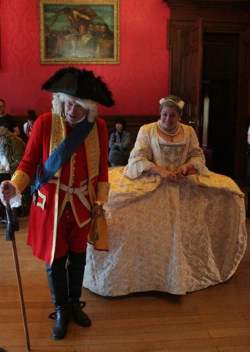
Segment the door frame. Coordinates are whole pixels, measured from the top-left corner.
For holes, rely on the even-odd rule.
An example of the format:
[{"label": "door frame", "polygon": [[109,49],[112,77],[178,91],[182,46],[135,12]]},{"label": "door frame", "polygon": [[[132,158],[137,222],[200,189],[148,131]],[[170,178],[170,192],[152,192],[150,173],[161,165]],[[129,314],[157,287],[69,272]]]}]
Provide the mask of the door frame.
[{"label": "door frame", "polygon": [[[169,79],[169,86],[170,92],[181,96],[182,91],[181,76],[181,53],[183,42],[183,34],[189,29],[200,19],[202,19],[204,33],[220,33],[239,34],[238,80],[237,109],[235,139],[235,148],[234,169],[235,179],[241,186],[245,185],[246,179],[247,133],[250,117],[248,112],[250,79],[250,0],[218,0],[214,1],[194,0],[187,1],[181,0],[165,0],[169,6],[171,11],[168,27],[169,28],[168,47],[170,54]],[[200,105],[195,109],[199,112]],[[227,12],[225,16],[225,8]]]}]

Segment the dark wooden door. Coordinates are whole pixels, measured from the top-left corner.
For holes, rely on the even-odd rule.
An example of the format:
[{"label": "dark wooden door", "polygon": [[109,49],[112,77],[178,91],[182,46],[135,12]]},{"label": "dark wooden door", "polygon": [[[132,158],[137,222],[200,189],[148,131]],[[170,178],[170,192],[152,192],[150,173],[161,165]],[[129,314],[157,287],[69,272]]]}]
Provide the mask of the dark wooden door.
[{"label": "dark wooden door", "polygon": [[[212,86],[214,103],[210,111],[210,116],[214,108],[213,115],[220,118],[211,117],[210,130],[210,145],[217,150],[212,154],[215,158],[215,168],[219,171],[231,175],[242,187],[246,180],[246,165],[247,158],[246,153],[247,147],[246,138],[248,125],[250,124],[249,108],[250,76],[250,38],[249,34],[250,20],[250,0],[165,0],[171,9],[169,25],[170,75],[169,85],[171,94],[179,95],[189,103],[187,111],[190,116],[185,120],[195,122],[200,141],[202,136],[202,113],[201,84],[207,77],[202,77],[201,70],[204,62],[203,53],[203,37],[210,34],[227,35],[238,39],[233,40],[233,55],[225,45],[225,50],[222,54],[225,60],[221,62],[219,57],[220,53],[215,49],[213,53],[215,60],[219,59],[219,63],[215,62],[214,71],[219,71],[218,66],[222,67],[222,71],[228,69],[228,65],[233,68],[229,73],[230,85],[225,78],[223,83],[215,78]],[[238,58],[234,57],[238,46]],[[223,166],[218,166],[221,160]],[[231,64],[233,59],[236,64]],[[212,69],[213,63],[209,62]],[[234,78],[237,71],[238,77]],[[225,154],[227,158],[224,163]]]},{"label": "dark wooden door", "polygon": [[189,121],[195,128],[199,136],[200,134],[200,109],[201,87],[202,62],[203,60],[203,27],[202,20],[200,19],[190,27],[186,29],[182,33],[182,42],[183,44],[181,52],[181,62],[180,85],[180,89],[181,95],[188,104],[187,110],[189,117]]},{"label": "dark wooden door", "polygon": [[239,34],[207,33],[204,36],[203,77],[203,81],[206,85],[210,102],[209,107],[208,142],[208,147],[212,149],[213,157],[213,171],[234,177],[234,164],[236,140],[236,131],[237,129],[236,122],[238,99],[238,68],[239,46]]},{"label": "dark wooden door", "polygon": [[239,61],[239,82],[237,114],[236,146],[235,147],[235,158],[234,167],[236,171],[236,178],[241,180],[242,185],[246,184],[247,166],[247,131],[250,124],[250,27],[246,28],[246,30],[240,33]]}]

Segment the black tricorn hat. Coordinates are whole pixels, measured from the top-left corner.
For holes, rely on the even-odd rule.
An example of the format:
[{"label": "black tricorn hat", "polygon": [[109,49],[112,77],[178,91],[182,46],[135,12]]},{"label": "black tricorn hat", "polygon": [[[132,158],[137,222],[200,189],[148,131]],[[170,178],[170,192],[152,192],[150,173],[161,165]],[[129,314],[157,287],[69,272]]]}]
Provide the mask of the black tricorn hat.
[{"label": "black tricorn hat", "polygon": [[69,68],[64,68],[57,71],[42,85],[42,89],[52,92],[57,93],[64,93],[74,97],[81,99],[90,99],[108,107],[114,105],[114,102],[111,91],[107,87],[106,83],[104,83],[100,77],[95,77],[94,73],[91,71],[83,69],[82,70],[72,67],[67,67]]}]

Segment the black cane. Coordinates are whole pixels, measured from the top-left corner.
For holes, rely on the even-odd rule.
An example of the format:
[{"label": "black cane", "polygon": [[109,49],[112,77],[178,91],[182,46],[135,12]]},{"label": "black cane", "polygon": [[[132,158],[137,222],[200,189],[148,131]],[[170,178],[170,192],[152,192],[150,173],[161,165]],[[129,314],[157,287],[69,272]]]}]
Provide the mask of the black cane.
[{"label": "black cane", "polygon": [[23,324],[24,331],[26,339],[26,345],[27,351],[31,351],[30,344],[27,321],[25,306],[23,294],[22,283],[21,278],[18,258],[15,237],[15,231],[19,230],[19,226],[17,218],[8,203],[5,207],[6,213],[6,240],[12,242],[12,249],[15,266],[16,271],[16,275],[18,284],[18,288],[20,300],[22,314]]}]

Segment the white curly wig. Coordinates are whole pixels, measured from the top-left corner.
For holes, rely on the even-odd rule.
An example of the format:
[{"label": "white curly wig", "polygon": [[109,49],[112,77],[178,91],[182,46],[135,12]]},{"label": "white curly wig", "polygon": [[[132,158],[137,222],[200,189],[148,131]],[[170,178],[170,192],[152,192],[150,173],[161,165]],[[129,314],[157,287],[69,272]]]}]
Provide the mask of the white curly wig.
[{"label": "white curly wig", "polygon": [[53,93],[52,102],[52,112],[56,114],[61,116],[65,116],[64,106],[66,101],[70,99],[72,99],[78,104],[88,111],[87,115],[90,122],[94,122],[97,116],[97,104],[96,102],[89,99],[80,99],[69,95],[64,93]]}]

